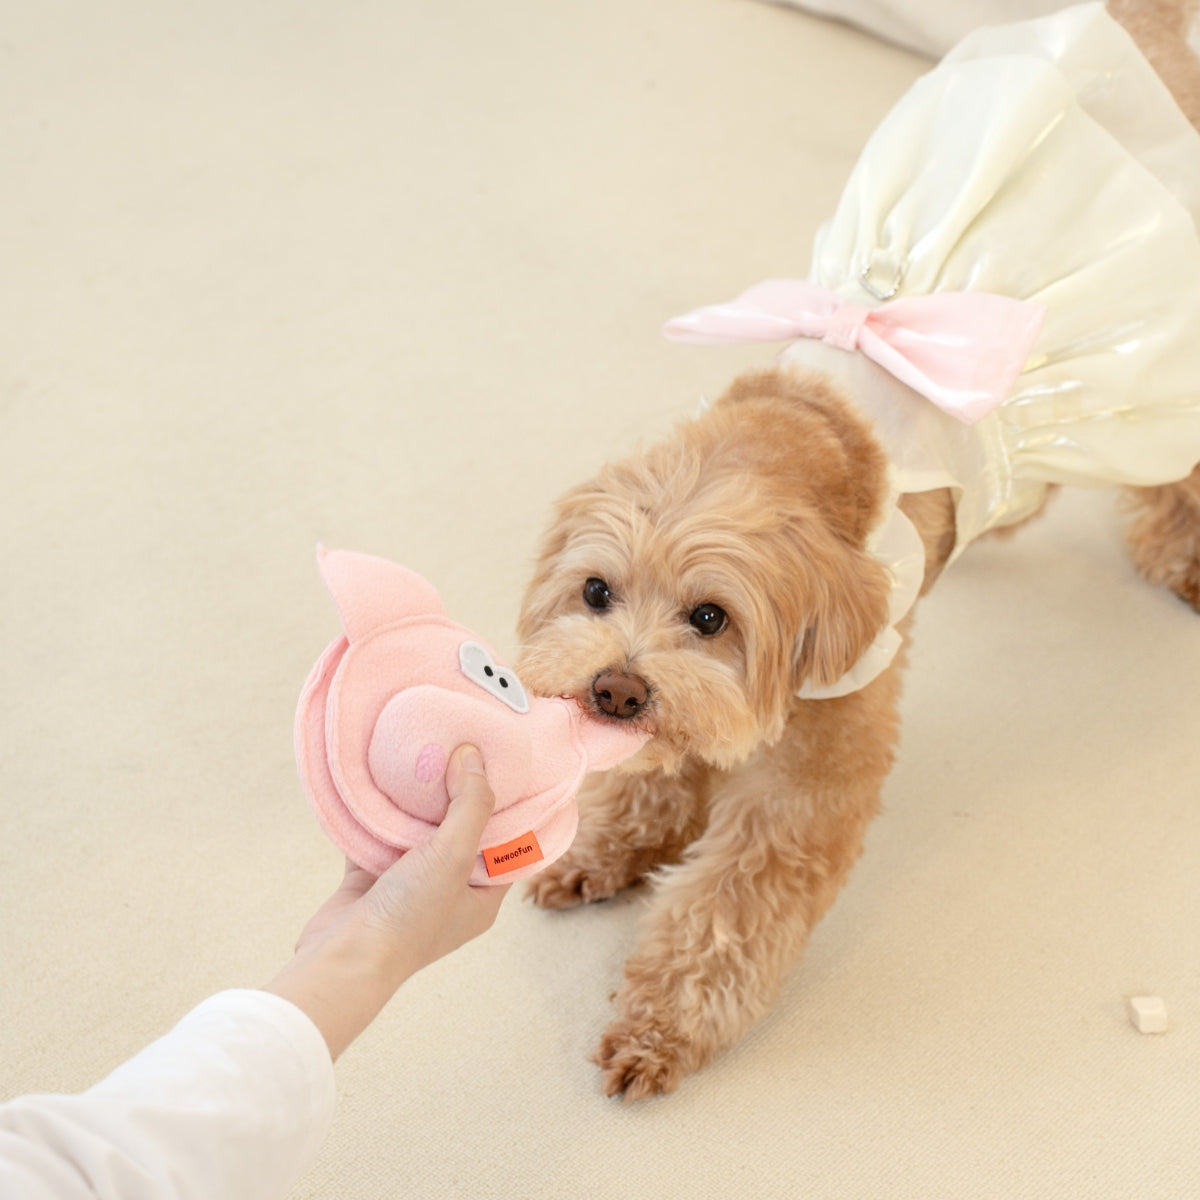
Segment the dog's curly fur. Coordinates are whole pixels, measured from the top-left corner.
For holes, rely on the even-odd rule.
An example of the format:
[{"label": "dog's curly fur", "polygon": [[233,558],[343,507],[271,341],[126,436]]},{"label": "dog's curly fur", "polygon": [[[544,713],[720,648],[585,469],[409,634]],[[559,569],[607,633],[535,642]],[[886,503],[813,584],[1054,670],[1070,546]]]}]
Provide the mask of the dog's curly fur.
[{"label": "dog's curly fur", "polygon": [[[864,544],[885,499],[887,463],[867,424],[821,375],[770,370],[739,378],[709,412],[645,454],[611,465],[561,500],[526,596],[519,623],[521,675],[534,690],[598,705],[597,681],[606,675],[634,682],[636,719],[654,735],[644,750],[621,769],[593,782],[581,797],[581,827],[571,850],[532,882],[535,901],[551,909],[600,900],[651,874],[655,898],[597,1054],[607,1092],[633,1099],[669,1090],[738,1039],[771,1002],[860,853],[898,742],[897,704],[904,653],[869,687],[838,699],[798,700],[803,682],[830,683],[850,667],[887,621],[888,579]],[[1200,609],[1200,467],[1187,481],[1134,493],[1130,546],[1141,571]],[[1193,120],[1200,116],[1200,69],[1179,50],[1186,27],[1182,7],[1153,1],[1154,9],[1122,0],[1113,9],[1142,43]],[[901,502],[926,543],[926,592],[946,562],[955,540],[950,495],[932,491]],[[728,618],[720,632],[688,622],[704,605],[718,605]],[[607,585],[598,605],[584,597],[589,578]]]}]

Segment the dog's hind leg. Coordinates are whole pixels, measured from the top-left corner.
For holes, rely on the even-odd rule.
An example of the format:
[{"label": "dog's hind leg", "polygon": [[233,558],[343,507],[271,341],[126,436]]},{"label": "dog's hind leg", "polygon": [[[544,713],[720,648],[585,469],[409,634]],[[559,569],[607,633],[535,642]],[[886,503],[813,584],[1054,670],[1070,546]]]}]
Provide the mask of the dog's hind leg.
[{"label": "dog's hind leg", "polygon": [[[1126,507],[1135,515],[1126,534],[1133,560],[1140,572],[1152,583],[1165,585],[1200,613],[1200,464],[1185,480],[1156,487],[1126,489]],[[1200,59],[1196,56],[1200,41],[1200,0],[1108,0],[1109,13],[1126,28],[1157,71],[1194,127],[1200,130]]]},{"label": "dog's hind leg", "polygon": [[1153,583],[1164,585],[1200,613],[1200,464],[1184,480],[1156,487],[1127,489],[1125,505],[1134,516],[1126,535],[1133,561],[1143,576]]}]

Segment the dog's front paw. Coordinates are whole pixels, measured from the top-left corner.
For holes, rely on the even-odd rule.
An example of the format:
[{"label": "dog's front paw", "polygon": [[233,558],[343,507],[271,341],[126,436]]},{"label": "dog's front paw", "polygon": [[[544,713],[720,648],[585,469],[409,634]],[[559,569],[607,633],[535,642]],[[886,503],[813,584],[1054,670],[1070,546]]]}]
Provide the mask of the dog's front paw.
[{"label": "dog's front paw", "polygon": [[575,860],[568,854],[537,874],[530,882],[528,893],[539,906],[549,909],[563,909],[610,898],[623,886],[623,880],[619,881],[613,871],[591,866]]},{"label": "dog's front paw", "polygon": [[675,1034],[658,1028],[649,1023],[619,1019],[608,1028],[593,1059],[603,1070],[603,1090],[608,1097],[622,1094],[626,1102],[674,1091],[690,1069],[685,1042]]}]

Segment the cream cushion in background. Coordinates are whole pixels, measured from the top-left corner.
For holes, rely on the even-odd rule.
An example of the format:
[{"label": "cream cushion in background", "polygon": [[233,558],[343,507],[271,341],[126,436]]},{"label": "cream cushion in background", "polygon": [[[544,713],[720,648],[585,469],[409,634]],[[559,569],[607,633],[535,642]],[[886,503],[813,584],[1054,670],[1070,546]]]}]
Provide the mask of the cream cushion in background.
[{"label": "cream cushion in background", "polygon": [[[663,319],[774,274],[804,273],[814,232],[879,116],[927,64],[883,41],[791,9],[732,0],[311,5],[66,2],[9,7],[0,44],[0,806],[0,1093],[85,1087],[216,989],[265,981],[340,874],[339,859],[306,810],[292,760],[291,715],[306,672],[337,626],[312,558],[317,541],[394,557],[429,576],[456,618],[510,653],[519,596],[553,498],[604,460],[656,436],[768,351],[679,348],[659,339]],[[1200,1194],[1200,738],[1200,617],[1133,576],[1110,496],[1074,493],[1011,542],[973,547],[920,610],[901,755],[863,861],[776,1006],[743,1043],[668,1099],[627,1107],[603,1099],[589,1055],[604,1027],[643,899],[638,893],[573,915],[545,915],[513,893],[490,936],[415,978],[337,1067],[342,1099],[333,1134],[296,1198],[562,1197],[1179,1198]],[[1172,1027],[1156,1038],[1133,1030],[1124,1001],[1139,992],[1165,997]]]},{"label": "cream cushion in background", "polygon": [[819,15],[846,22],[909,49],[938,59],[968,33],[981,26],[1029,19],[1055,12],[1067,5],[1059,0],[903,0],[775,0]]}]

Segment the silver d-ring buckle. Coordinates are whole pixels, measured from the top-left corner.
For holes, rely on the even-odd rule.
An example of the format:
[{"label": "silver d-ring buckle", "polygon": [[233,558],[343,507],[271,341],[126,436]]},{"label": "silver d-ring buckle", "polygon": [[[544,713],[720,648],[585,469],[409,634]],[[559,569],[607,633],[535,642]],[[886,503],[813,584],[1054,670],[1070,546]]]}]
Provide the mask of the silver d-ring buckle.
[{"label": "silver d-ring buckle", "polygon": [[891,299],[897,294],[904,272],[904,262],[888,252],[877,252],[866,267],[860,272],[859,281],[864,290],[877,300],[883,302]]}]

